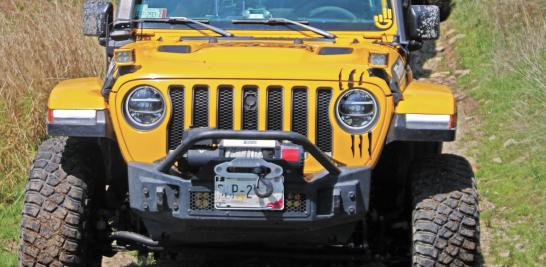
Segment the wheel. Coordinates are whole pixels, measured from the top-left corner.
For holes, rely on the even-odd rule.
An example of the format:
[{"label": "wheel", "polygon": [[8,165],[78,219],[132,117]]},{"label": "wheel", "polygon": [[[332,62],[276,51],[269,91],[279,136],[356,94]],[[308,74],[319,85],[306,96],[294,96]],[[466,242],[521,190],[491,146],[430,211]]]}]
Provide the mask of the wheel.
[{"label": "wheel", "polygon": [[19,260],[19,266],[101,266],[101,255],[99,246],[92,241],[94,236],[91,217],[93,213],[93,199],[94,189],[93,184],[95,167],[90,165],[97,162],[92,156],[95,148],[81,141],[69,139],[52,139],[44,142],[39,148],[30,171],[29,180],[26,187],[20,235]]},{"label": "wheel", "polygon": [[443,21],[447,20],[451,12],[452,6],[452,0],[413,0],[414,4],[433,5],[437,5],[440,9],[440,20]]},{"label": "wheel", "polygon": [[413,266],[476,266],[479,261],[479,220],[478,197],[474,176],[470,165],[464,158],[453,155],[437,155],[419,160],[413,167],[410,175],[413,203],[412,222],[412,256]]}]

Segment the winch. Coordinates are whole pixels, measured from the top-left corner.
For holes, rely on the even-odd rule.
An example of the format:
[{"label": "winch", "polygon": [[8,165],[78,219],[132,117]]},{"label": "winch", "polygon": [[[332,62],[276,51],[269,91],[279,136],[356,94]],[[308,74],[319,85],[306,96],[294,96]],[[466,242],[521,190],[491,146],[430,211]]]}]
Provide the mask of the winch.
[{"label": "winch", "polygon": [[212,160],[227,161],[234,159],[262,159],[266,161],[277,161],[281,160],[285,162],[287,168],[294,169],[302,169],[305,156],[304,151],[302,147],[289,142],[282,142],[274,140],[238,140],[224,139],[216,142],[210,141],[206,143],[201,143],[197,145],[192,149],[188,151],[184,158],[186,164],[191,168],[196,168],[204,166]]},{"label": "winch", "polygon": [[211,168],[214,175],[215,209],[240,210],[248,209],[269,210],[284,210],[284,172],[293,173],[303,171],[304,157],[304,148],[293,143],[274,140],[230,139],[220,139],[196,143],[185,155],[179,166],[190,172]]}]

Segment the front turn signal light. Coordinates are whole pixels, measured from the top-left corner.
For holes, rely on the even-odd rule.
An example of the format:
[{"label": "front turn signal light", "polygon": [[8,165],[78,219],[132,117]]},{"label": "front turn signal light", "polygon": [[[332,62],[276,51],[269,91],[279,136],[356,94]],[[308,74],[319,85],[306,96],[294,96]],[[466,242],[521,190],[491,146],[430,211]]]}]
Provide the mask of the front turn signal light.
[{"label": "front turn signal light", "polygon": [[97,123],[98,114],[98,110],[62,110],[48,109],[47,120],[47,124],[68,125],[92,125]]},{"label": "front turn signal light", "polygon": [[453,114],[455,115],[451,115],[450,118],[450,128],[453,129],[457,128],[457,118],[458,120],[457,114]]},{"label": "front turn signal light", "polygon": [[452,115],[442,115],[420,114],[405,114],[405,127],[409,129],[428,130],[447,130],[454,129],[456,126],[455,121],[456,117]]}]

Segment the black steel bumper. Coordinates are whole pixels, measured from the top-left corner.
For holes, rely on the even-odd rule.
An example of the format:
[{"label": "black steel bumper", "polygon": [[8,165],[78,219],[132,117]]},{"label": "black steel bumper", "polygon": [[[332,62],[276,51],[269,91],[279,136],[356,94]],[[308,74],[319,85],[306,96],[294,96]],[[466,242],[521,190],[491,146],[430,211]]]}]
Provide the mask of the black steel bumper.
[{"label": "black steel bumper", "polygon": [[[283,132],[227,131],[208,130],[195,130],[184,139],[183,143],[160,164],[129,163],[129,192],[131,208],[144,222],[148,231],[153,239],[164,243],[245,242],[339,244],[347,240],[354,231],[356,225],[365,217],[369,204],[371,170],[367,168],[339,168],[324,154],[304,136],[295,133]],[[212,139],[269,139],[290,141],[301,146],[321,163],[327,171],[317,174],[311,182],[304,182],[302,176],[300,181],[285,182],[285,197],[298,194],[302,200],[298,207],[286,207],[284,211],[243,211],[214,209],[214,186],[213,179],[187,179],[167,174],[174,163],[178,161],[197,142]],[[208,193],[204,199],[202,193]],[[204,200],[208,205],[202,205]]]}]

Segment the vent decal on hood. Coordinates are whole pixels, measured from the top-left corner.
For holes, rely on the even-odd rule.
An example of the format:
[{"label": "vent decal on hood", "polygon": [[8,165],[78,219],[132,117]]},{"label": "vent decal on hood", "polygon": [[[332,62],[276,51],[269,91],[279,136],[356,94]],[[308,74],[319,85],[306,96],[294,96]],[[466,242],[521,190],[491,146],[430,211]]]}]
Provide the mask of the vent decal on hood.
[{"label": "vent decal on hood", "polygon": [[185,46],[177,45],[163,45],[165,46],[160,46],[158,50],[159,52],[172,53],[191,53],[192,51],[192,50],[191,46],[189,46],[183,45]]}]

